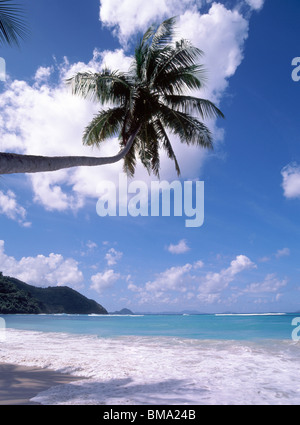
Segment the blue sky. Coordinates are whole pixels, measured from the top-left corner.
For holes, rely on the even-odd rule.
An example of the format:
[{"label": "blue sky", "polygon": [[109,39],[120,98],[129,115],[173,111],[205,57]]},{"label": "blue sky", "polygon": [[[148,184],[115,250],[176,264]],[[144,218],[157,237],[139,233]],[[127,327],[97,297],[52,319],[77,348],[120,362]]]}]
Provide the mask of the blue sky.
[{"label": "blue sky", "polygon": [[[227,119],[208,123],[214,133],[215,149],[211,152],[181,146],[174,139],[174,147],[182,169],[181,183],[190,180],[205,181],[205,218],[203,226],[196,228],[185,228],[185,217],[99,217],[96,212],[100,181],[108,180],[117,184],[122,164],[91,169],[85,168],[33,175],[2,176],[0,182],[0,271],[38,286],[67,285],[98,301],[110,311],[126,307],[136,312],[146,312],[194,310],[201,312],[241,312],[300,311],[300,259],[299,238],[300,187],[299,106],[300,83],[292,80],[292,59],[300,56],[298,41],[300,9],[299,0],[250,0],[224,1],[168,0],[151,2],[151,7],[140,0],[89,0],[84,3],[76,0],[33,0],[29,5],[23,0],[31,36],[19,48],[2,48],[1,56],[6,60],[7,82],[0,82],[1,134],[1,151],[51,155],[112,155],[118,151],[116,140],[108,141],[100,152],[82,146],[81,139],[84,128],[98,110],[98,106],[72,96],[64,85],[65,78],[85,69],[98,71],[105,65],[123,70],[128,68],[137,36],[151,24],[176,14],[179,33],[205,52],[203,60],[209,77],[203,97],[207,97],[219,104]],[[177,179],[173,165],[163,156],[161,167],[161,179],[171,182]],[[143,169],[138,165],[135,180],[151,183]]]}]

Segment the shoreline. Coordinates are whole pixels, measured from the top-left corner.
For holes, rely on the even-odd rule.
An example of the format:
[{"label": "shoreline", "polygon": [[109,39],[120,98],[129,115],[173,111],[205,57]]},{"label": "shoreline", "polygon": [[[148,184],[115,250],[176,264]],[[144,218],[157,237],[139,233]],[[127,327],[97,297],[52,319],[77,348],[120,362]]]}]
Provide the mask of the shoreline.
[{"label": "shoreline", "polygon": [[41,392],[58,385],[68,384],[72,382],[85,379],[84,377],[78,377],[65,373],[58,372],[50,369],[35,367],[31,367],[8,363],[0,363],[0,405],[39,405],[41,404],[29,400],[35,397]]},{"label": "shoreline", "polygon": [[[295,370],[300,369],[299,344],[291,340],[277,339],[278,328],[274,325],[282,323],[282,319],[271,319],[270,332],[275,326],[276,334],[269,334],[269,339],[248,340],[206,339],[199,340],[173,336],[138,335],[111,337],[103,337],[92,334],[23,330],[7,328],[4,343],[0,345],[0,405],[36,404],[47,405],[177,405],[227,404],[276,405],[289,404],[300,405],[300,384],[295,379]],[[92,324],[90,329],[85,321],[85,331],[95,331],[95,318],[88,321]],[[238,331],[237,336],[250,330],[243,326]],[[127,319],[135,328],[139,329],[135,321]],[[166,324],[163,319],[149,323]],[[269,319],[262,319],[261,323],[270,323]],[[290,327],[290,321],[284,320],[285,325]],[[212,319],[214,323],[220,323],[220,319]],[[178,320],[174,318],[171,323],[177,324]],[[250,320],[240,319],[248,324]],[[77,326],[78,322],[73,321],[72,325]],[[186,323],[184,318],[178,323]],[[99,330],[106,329],[99,325]]]}]

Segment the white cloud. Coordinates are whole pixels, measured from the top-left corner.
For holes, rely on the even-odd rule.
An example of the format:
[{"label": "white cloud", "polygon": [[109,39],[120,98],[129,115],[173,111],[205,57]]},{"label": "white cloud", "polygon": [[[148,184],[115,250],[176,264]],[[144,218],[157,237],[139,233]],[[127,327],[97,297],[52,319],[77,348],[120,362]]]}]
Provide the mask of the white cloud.
[{"label": "white cloud", "polygon": [[100,272],[96,274],[91,277],[92,284],[90,288],[95,290],[96,291],[100,294],[107,289],[111,288],[114,284],[114,283],[120,279],[120,275],[119,273],[115,273],[114,270],[110,269],[108,270],[107,270],[102,273]]},{"label": "white cloud", "polygon": [[288,248],[284,248],[282,249],[277,251],[275,255],[276,258],[280,258],[285,256],[289,256],[290,254],[290,249]]},{"label": "white cloud", "polygon": [[26,217],[27,213],[24,207],[20,206],[17,201],[15,193],[9,190],[5,193],[0,190],[0,214],[4,214],[8,218],[18,222],[21,226],[26,227],[30,227],[32,223],[26,221]]},{"label": "white cloud", "polygon": [[53,67],[40,67],[36,72],[34,79],[35,79],[36,84],[39,84],[43,82],[47,82],[53,71]]},{"label": "white cloud", "polygon": [[[35,81],[32,86],[24,81],[11,81],[0,97],[0,107],[3,119],[0,128],[0,150],[20,153],[42,155],[88,155],[111,156],[119,151],[118,139],[113,139],[103,144],[100,151],[82,145],[82,136],[84,129],[100,107],[72,95],[65,89],[64,80],[77,72],[85,70],[98,71],[105,65],[114,69],[127,70],[132,59],[121,49],[101,52],[95,49],[91,60],[86,64],[82,62],[70,64],[67,58],[59,65],[39,68],[35,75]],[[205,51],[204,64],[208,71],[209,79],[205,93],[201,93],[201,97],[207,97],[218,102],[227,86],[228,80],[235,72],[243,57],[244,42],[248,35],[248,21],[236,10],[231,10],[219,3],[213,3],[207,13],[200,14],[197,9],[202,4],[195,0],[156,0],[150,4],[137,0],[125,0],[120,4],[119,0],[102,0],[100,11],[102,21],[109,26],[116,26],[121,36],[127,38],[139,29],[143,31],[154,20],[160,20],[165,16],[178,15],[178,30],[181,36],[189,39],[197,46]],[[73,211],[83,207],[88,197],[97,198],[97,186],[100,181],[109,180],[118,184],[118,176],[122,171],[122,162],[100,167],[81,167],[50,173],[33,174],[29,176],[34,193],[34,200],[48,210]],[[207,156],[207,151],[193,146],[188,148],[172,138],[175,153],[179,159],[183,178],[193,178],[200,173],[201,167]],[[161,159],[161,178],[168,180],[176,178],[173,161],[172,163],[163,152]],[[148,174],[139,163],[135,177],[140,180],[150,181]],[[207,124],[214,130],[216,140],[222,132],[216,128],[214,121]],[[58,80],[54,86],[54,76]]]},{"label": "white cloud", "polygon": [[140,304],[153,303],[168,304],[175,303],[173,296],[170,296],[170,291],[174,293],[179,292],[180,294],[180,298],[185,297],[190,300],[191,296],[191,292],[186,292],[189,285],[194,279],[190,273],[194,267],[188,263],[182,266],[172,267],[162,272],[157,274],[155,279],[147,282],[144,286],[139,286],[129,281],[127,288],[131,291],[136,294]]},{"label": "white cloud", "polygon": [[[243,58],[243,50],[245,41],[248,36],[248,21],[236,10],[231,10],[219,3],[213,3],[207,13],[200,13],[197,8],[202,6],[197,2],[190,1],[184,2],[172,1],[160,2],[159,7],[152,3],[151,8],[147,9],[147,20],[136,19],[137,7],[127,7],[123,14],[113,2],[104,0],[101,4],[109,23],[118,26],[121,38],[136,32],[142,26],[143,31],[155,19],[163,20],[164,14],[160,8],[168,9],[168,16],[174,15],[178,16],[177,28],[178,38],[185,38],[204,51],[203,64],[208,73],[207,89],[193,93],[197,96],[209,98],[218,104],[228,84],[228,79],[234,75]],[[172,141],[175,153],[179,160],[183,178],[188,179],[193,178],[200,173],[201,167],[209,154],[206,150],[193,146],[187,148],[172,136]],[[173,164],[163,153],[161,162],[162,168],[161,177],[168,180],[176,177]],[[214,134],[215,146],[224,136],[223,130],[216,127],[215,120],[207,121]],[[137,177],[145,178],[138,167]],[[142,3],[137,0],[134,4],[142,7]],[[121,4],[124,8],[126,2]]]},{"label": "white cloud", "polygon": [[262,257],[257,260],[262,263],[265,263],[270,261],[272,259],[270,257],[266,256]]},{"label": "white cloud", "polygon": [[96,243],[92,241],[88,241],[86,244],[87,248],[91,250],[93,250],[93,249],[97,248],[97,244]]},{"label": "white cloud", "polygon": [[[26,81],[12,81],[7,89],[0,97],[0,108],[2,109],[3,123],[0,128],[0,147],[2,151],[11,151],[28,154],[57,156],[62,155],[109,156],[119,152],[119,147],[117,141],[112,141],[103,145],[101,151],[82,146],[82,135],[85,127],[98,110],[99,106],[72,95],[64,83],[66,77],[87,69],[95,71],[102,68],[102,61],[108,65],[116,60],[121,68],[124,59],[124,69],[128,64],[128,59],[118,51],[100,54],[96,50],[91,61],[87,64],[81,63],[70,65],[66,59],[58,68],[59,78],[57,86],[37,85],[30,86]],[[87,167],[77,168],[48,173],[40,173],[28,175],[34,191],[34,200],[49,210],[76,210],[82,207],[87,196],[97,197],[97,185],[99,181],[112,177],[122,170],[122,163],[106,167],[97,167],[92,169]]]},{"label": "white cloud", "polygon": [[141,290],[141,288],[140,288],[136,285],[131,282],[130,282],[127,287],[130,291],[135,292],[140,292]]},{"label": "white cloud", "polygon": [[182,239],[184,240],[179,241],[177,245],[170,244],[167,249],[168,249],[169,252],[173,254],[181,254],[185,253],[190,250],[190,249],[187,244],[186,240]]},{"label": "white cloud", "polygon": [[232,261],[229,268],[225,270],[223,274],[226,275],[233,277],[237,274],[247,269],[254,268],[256,267],[254,263],[246,256],[242,255],[238,255],[235,260]]},{"label": "white cloud", "polygon": [[64,259],[63,255],[50,253],[49,256],[39,255],[35,257],[24,257],[18,260],[13,257],[6,255],[4,247],[4,241],[0,239],[0,260],[1,270],[4,274],[9,275],[30,284],[41,287],[54,286],[68,286],[77,289],[82,288],[83,276],[77,265],[79,265],[77,261],[71,258]]},{"label": "white cloud", "polygon": [[248,5],[254,10],[258,10],[257,11],[261,9],[262,8],[264,4],[264,0],[245,0]]},{"label": "white cloud", "polygon": [[203,261],[198,261],[193,264],[188,263],[182,266],[177,266],[171,267],[162,272],[157,274],[154,280],[148,282],[143,286],[139,286],[129,282],[128,289],[135,293],[141,304],[155,301],[161,303],[170,303],[172,298],[171,293],[180,293],[179,299],[191,300],[192,298],[196,298],[204,303],[209,303],[219,302],[222,292],[228,287],[229,283],[235,280],[236,276],[246,270],[256,268],[256,265],[247,257],[243,255],[239,255],[231,263],[229,267],[220,271],[219,273],[209,272],[203,277],[200,270],[204,267]]},{"label": "white cloud", "polygon": [[187,275],[192,269],[192,264],[186,264],[183,266],[172,267],[163,272],[159,273],[154,281],[150,281],[146,283],[145,287],[146,291],[155,292],[159,293],[163,291],[173,290],[185,291],[185,280],[184,280]]},{"label": "white cloud", "polygon": [[218,301],[220,298],[221,292],[227,288],[229,284],[235,279],[236,275],[244,271],[245,270],[255,268],[256,266],[249,258],[243,255],[238,255],[236,259],[231,262],[230,266],[226,269],[221,270],[219,273],[215,272],[210,272],[202,279],[198,289],[198,297],[200,301],[208,303],[212,303]]},{"label": "white cloud", "polygon": [[123,49],[115,49],[117,50],[113,51],[106,50],[102,52],[95,51],[93,55],[98,54],[100,59],[101,59],[101,66],[106,67],[113,70],[118,70],[123,72],[127,72],[130,66],[132,61],[132,57],[125,54]]},{"label": "white cloud", "polygon": [[284,190],[284,196],[289,199],[293,199],[300,198],[300,168],[297,164],[293,163],[294,164],[286,165],[281,172],[283,179],[282,186]]},{"label": "white cloud", "polygon": [[288,282],[287,279],[281,280],[278,279],[275,274],[268,274],[264,280],[263,282],[249,284],[243,292],[246,293],[255,293],[253,294],[262,293],[269,293],[276,292],[287,285]]},{"label": "white cloud", "polygon": [[290,249],[286,247],[285,248],[277,250],[275,254],[274,252],[271,256],[265,256],[259,259],[258,261],[264,263],[271,261],[272,257],[274,257],[278,259],[285,256],[289,256],[290,254]]},{"label": "white cloud", "polygon": [[123,254],[123,253],[118,251],[111,247],[105,256],[106,262],[107,260],[107,265],[110,266],[114,265],[122,258]]},{"label": "white cloud", "polygon": [[204,51],[203,63],[207,72],[207,93],[211,96],[213,96],[215,101],[219,100],[228,83],[228,78],[234,75],[243,58],[243,53],[244,43],[248,36],[249,22],[236,10],[229,10],[223,4],[217,3],[213,3],[208,13],[204,14],[195,11],[187,10],[179,19],[179,30],[181,34],[199,48]]},{"label": "white cloud", "polygon": [[193,265],[194,269],[199,269],[204,267],[204,262],[200,260],[196,261]]},{"label": "white cloud", "polygon": [[121,43],[126,44],[130,36],[135,35],[138,31],[143,31],[152,24],[157,21],[160,21],[164,18],[181,14],[187,8],[197,6],[195,5],[201,6],[201,2],[196,0],[153,0],[150,2],[146,2],[143,0],[124,0],[121,2],[118,0],[100,0],[100,19],[102,23],[109,27],[115,27],[115,34],[118,36]]},{"label": "white cloud", "polygon": [[84,205],[84,193],[72,193],[64,191],[61,187],[65,184],[70,186],[69,180],[72,174],[67,170],[60,170],[54,173],[37,173],[36,175],[30,176],[34,193],[34,201],[44,206],[46,210],[51,211],[57,210],[58,211],[71,210],[75,211]]}]

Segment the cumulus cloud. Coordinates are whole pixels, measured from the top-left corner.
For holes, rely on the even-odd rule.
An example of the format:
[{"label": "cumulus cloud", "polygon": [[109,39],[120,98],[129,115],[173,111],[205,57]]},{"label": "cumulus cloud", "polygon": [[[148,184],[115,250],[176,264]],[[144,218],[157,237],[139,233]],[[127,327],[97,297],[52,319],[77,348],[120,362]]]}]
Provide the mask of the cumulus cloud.
[{"label": "cumulus cloud", "polygon": [[[212,3],[208,11],[201,13],[202,2],[192,1],[181,1],[173,0],[159,1],[159,5],[151,3],[151,7],[144,7],[145,3],[135,0],[135,7],[125,7],[125,2],[121,3],[125,10],[121,12],[115,1],[101,0],[101,17],[103,22],[110,26],[115,26],[116,31],[121,39],[127,39],[133,33],[139,30],[144,30],[155,20],[159,22],[166,17],[178,15],[177,30],[177,38],[185,38],[204,51],[203,64],[207,72],[207,78],[206,89],[200,92],[195,91],[194,95],[211,99],[218,104],[228,85],[228,79],[234,75],[243,58],[243,50],[245,41],[248,37],[249,23],[237,9],[227,9],[222,3]],[[179,158],[183,178],[194,178],[195,174],[199,175],[200,170],[209,152],[195,147],[189,147],[188,154],[185,146],[172,137],[175,154]],[[173,167],[163,156],[162,167],[162,177],[168,179],[174,177]],[[216,127],[214,120],[206,121],[214,134],[215,144],[222,140],[224,136],[223,130]],[[139,7],[143,8],[144,18],[140,18]]]},{"label": "cumulus cloud", "polygon": [[[99,54],[97,50],[88,64],[79,63],[70,65],[66,58],[62,64],[58,65],[56,70],[59,76],[57,84],[31,85],[24,81],[12,81],[0,97],[0,106],[2,113],[3,121],[0,127],[1,145],[0,150],[28,154],[56,156],[60,155],[109,156],[117,153],[119,149],[117,141],[113,140],[105,144],[100,152],[82,145],[82,135],[85,127],[98,110],[99,106],[72,95],[64,83],[65,79],[82,70],[99,71],[104,66],[117,61],[120,68],[124,59],[124,69],[128,64],[127,59],[118,51]],[[53,211],[77,210],[83,206],[86,198],[90,196],[97,198],[97,183],[122,171],[122,163],[110,166],[98,167],[92,169],[85,167],[48,173],[40,173],[29,175],[34,193],[34,201],[42,205],[48,210]],[[46,71],[38,72],[36,84],[45,75]]]},{"label": "cumulus cloud", "polygon": [[185,264],[184,266],[172,267],[161,273],[157,275],[156,280],[147,282],[145,286],[146,291],[155,292],[165,291],[170,290],[177,290],[185,292],[184,279],[188,273],[192,270],[192,264]]},{"label": "cumulus cloud", "polygon": [[203,303],[209,304],[220,301],[222,292],[227,288],[229,284],[235,280],[236,276],[244,271],[256,268],[256,265],[247,257],[243,255],[238,255],[231,263],[229,267],[218,272],[208,272],[203,276],[202,269],[204,265],[203,261],[198,261],[193,264],[188,263],[182,266],[177,266],[171,267],[162,272],[157,274],[154,280],[149,281],[143,286],[139,286],[130,282],[127,288],[135,293],[141,304],[155,301],[161,303],[170,303],[171,299],[175,299],[170,295],[178,293],[181,296],[177,299],[183,299],[190,300],[194,298],[199,300]]},{"label": "cumulus cloud", "polygon": [[58,286],[68,286],[77,289],[82,288],[83,278],[83,274],[79,269],[79,265],[77,261],[71,258],[64,259],[63,255],[51,253],[47,256],[42,255],[38,255],[35,257],[24,257],[18,260],[13,257],[6,254],[5,251],[4,241],[0,239],[0,258],[1,270],[4,274],[12,276],[25,282],[39,287]]},{"label": "cumulus cloud", "polygon": [[194,0],[154,0],[150,2],[146,2],[143,0],[123,0],[120,4],[120,0],[101,0],[100,5],[100,19],[103,24],[111,28],[114,28],[114,33],[118,36],[121,43],[125,44],[131,36],[135,34],[139,31],[143,31],[153,23],[168,17],[181,14],[186,8],[193,8],[197,5],[200,6],[201,2]]},{"label": "cumulus cloud", "polygon": [[26,217],[27,213],[24,207],[20,206],[17,201],[15,193],[9,190],[5,193],[0,190],[0,214],[4,215],[8,218],[18,222],[21,226],[26,227],[30,227],[32,223],[26,221]]},{"label": "cumulus cloud", "polygon": [[213,96],[215,101],[219,100],[228,84],[228,78],[234,75],[243,58],[243,53],[244,43],[248,36],[249,22],[236,10],[227,9],[222,3],[213,3],[207,14],[201,14],[200,12],[188,10],[180,16],[178,26],[181,34],[204,52],[203,62],[204,66],[207,71],[207,93],[211,96]]},{"label": "cumulus cloud", "polygon": [[281,172],[283,179],[282,186],[284,190],[284,196],[288,199],[295,199],[300,198],[300,167],[298,164],[294,163],[290,164],[283,168]]},{"label": "cumulus cloud", "polygon": [[247,286],[243,292],[246,293],[255,293],[253,294],[262,293],[269,293],[276,292],[287,285],[288,282],[287,279],[281,280],[278,279],[275,274],[268,274],[264,280],[263,282],[253,283]]},{"label": "cumulus cloud", "polygon": [[119,273],[114,272],[114,270],[110,269],[108,270],[107,270],[102,273],[100,272],[96,274],[91,277],[92,284],[91,284],[90,288],[96,291],[100,294],[101,294],[107,289],[111,288],[120,278],[121,277]]},{"label": "cumulus cloud", "polygon": [[54,69],[53,67],[39,67],[38,70],[37,70],[34,78],[37,85],[48,81]]},{"label": "cumulus cloud", "polygon": [[[0,147],[2,151],[41,155],[81,155],[110,156],[119,152],[119,145],[116,137],[103,144],[100,151],[82,145],[82,135],[84,129],[98,111],[99,106],[74,96],[65,87],[65,79],[80,71],[88,70],[96,72],[106,66],[116,69],[127,70],[132,58],[127,55],[123,48],[112,51],[95,49],[89,62],[70,63],[66,57],[62,63],[38,68],[32,85],[24,81],[9,81],[0,98],[0,107],[3,120],[0,127]],[[219,3],[213,3],[206,12],[200,14],[202,2],[194,0],[162,0],[146,3],[139,0],[125,0],[122,4],[117,0],[101,0],[100,13],[102,23],[115,28],[121,37],[128,38],[139,30],[144,31],[153,20],[160,20],[166,16],[178,15],[178,32],[180,36],[189,39],[205,52],[204,65],[208,72],[209,77],[206,90],[200,97],[208,97],[218,104],[228,84],[228,79],[233,76],[243,57],[244,43],[248,35],[248,20],[237,10],[231,10]],[[87,198],[98,198],[97,185],[104,180],[110,180],[118,185],[118,176],[122,171],[122,162],[100,167],[81,167],[49,173],[29,175],[34,194],[34,201],[51,211],[75,211],[84,206]],[[207,156],[207,151],[193,146],[188,148],[173,138],[175,155],[179,158],[183,178],[193,178],[198,175]],[[161,178],[168,180],[176,177],[173,164],[163,152],[161,159]],[[138,164],[136,178],[140,180],[149,181],[148,173]],[[214,131],[216,141],[222,138],[222,131],[216,128],[214,120],[207,125]]]},{"label": "cumulus cloud", "polygon": [[[147,282],[144,286],[139,286],[130,281],[126,288],[136,294],[139,303],[142,304],[150,303],[154,302],[162,304],[173,304],[184,298],[190,300],[193,296],[191,290],[188,292],[189,284],[194,281],[194,277],[191,272],[198,267],[188,263],[182,266],[177,266],[171,267],[161,272],[156,274],[155,279]],[[180,298],[174,297],[175,293],[180,293]]]},{"label": "cumulus cloud", "polygon": [[249,258],[243,255],[238,255],[236,259],[232,261],[229,267],[218,272],[210,272],[202,279],[198,289],[198,297],[202,302],[211,303],[218,301],[220,297],[222,291],[226,289],[230,283],[234,280],[236,276],[245,270],[255,268],[256,266]]},{"label": "cumulus cloud", "polygon": [[[227,9],[222,3],[213,3],[207,13],[201,13],[201,2],[190,0],[181,1],[175,0],[158,0],[147,4],[141,0],[134,0],[134,7],[131,0],[124,0],[121,6],[118,0],[101,0],[100,18],[103,23],[117,28],[117,32],[121,40],[127,39],[139,30],[143,31],[153,22],[175,15],[179,17],[177,27],[178,38],[186,38],[190,40],[205,52],[205,65],[209,71],[209,81],[212,91],[223,90],[227,84],[224,80],[234,74],[242,59],[243,44],[248,35],[248,22],[237,9],[233,10]],[[251,0],[251,7],[256,8],[262,4],[262,0]]]},{"label": "cumulus cloud", "polygon": [[168,249],[169,252],[173,254],[181,254],[185,253],[190,250],[190,249],[187,244],[186,240],[182,239],[184,240],[180,240],[177,245],[170,244],[167,249]]}]

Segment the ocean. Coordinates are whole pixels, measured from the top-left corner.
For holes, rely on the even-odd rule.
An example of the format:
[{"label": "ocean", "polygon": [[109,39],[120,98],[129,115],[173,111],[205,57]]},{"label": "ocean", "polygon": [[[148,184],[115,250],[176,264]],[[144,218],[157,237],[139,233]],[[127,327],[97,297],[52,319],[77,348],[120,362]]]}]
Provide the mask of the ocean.
[{"label": "ocean", "polygon": [[37,395],[33,400],[43,404],[78,404],[139,405],[240,405],[261,405],[300,404],[300,347],[297,314],[269,314],[260,315],[134,315],[130,316],[102,315],[13,315],[1,316],[5,321],[5,337],[0,343],[0,362],[48,368],[82,377],[82,380],[52,388]]}]

